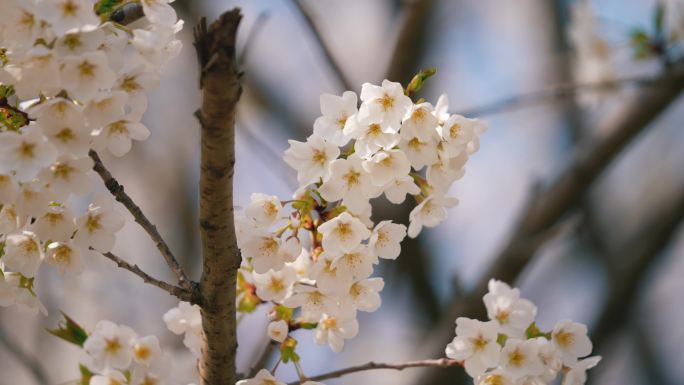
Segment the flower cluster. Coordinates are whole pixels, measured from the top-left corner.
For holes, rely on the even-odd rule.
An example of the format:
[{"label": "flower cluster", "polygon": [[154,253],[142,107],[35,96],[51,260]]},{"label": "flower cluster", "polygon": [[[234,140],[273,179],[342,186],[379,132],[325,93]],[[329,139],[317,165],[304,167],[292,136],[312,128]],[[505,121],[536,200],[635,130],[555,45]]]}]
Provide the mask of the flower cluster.
[{"label": "flower cluster", "polygon": [[[241,310],[250,311],[250,306],[269,301],[275,304],[268,332],[273,339],[287,345],[289,331],[299,328],[315,328],[314,338],[318,344],[327,344],[336,352],[342,351],[346,339],[354,338],[358,332],[357,311],[374,312],[381,304],[379,292],[384,288],[383,278],[371,276],[380,259],[396,259],[400,253],[400,243],[406,235],[416,237],[423,226],[432,227],[444,220],[447,207],[455,206],[457,200],[446,196],[451,184],[463,175],[466,161],[479,147],[478,135],[486,128],[482,122],[447,113],[447,97],[442,95],[435,107],[427,102],[413,103],[401,85],[385,80],[381,86],[364,83],[358,106],[357,94],[349,91],[340,96],[323,94],[320,99],[322,116],[315,120],[313,134],[304,142],[291,141],[283,159],[297,171],[300,188],[289,202],[274,196],[254,193],[242,216],[237,218],[238,241],[243,257],[239,286]],[[408,194],[415,198],[417,205],[410,215],[409,227],[386,220],[375,224],[371,219],[372,208],[369,201],[383,194],[393,203],[402,203]],[[295,309],[299,310],[297,319],[293,313]]]},{"label": "flower cluster", "polygon": [[[401,252],[400,244],[407,234],[416,237],[423,227],[434,227],[445,219],[447,208],[456,205],[456,200],[447,196],[450,185],[463,176],[466,160],[479,148],[479,135],[487,128],[483,122],[447,113],[448,103],[446,96],[440,97],[436,107],[426,102],[413,103],[401,85],[385,80],[381,86],[363,84],[360,107],[355,92],[345,92],[342,96],[322,95],[320,99],[322,116],[315,120],[313,134],[304,142],[291,141],[283,159],[298,172],[299,188],[291,200],[284,201],[275,196],[258,193],[252,194],[250,204],[235,218],[239,246],[244,259],[238,276],[238,312],[250,313],[260,304],[272,303],[267,334],[280,344],[281,360],[298,362],[299,358],[295,351],[297,341],[290,335],[296,329],[312,329],[316,343],[329,346],[335,353],[342,350],[346,341],[358,334],[357,312],[375,312],[381,304],[380,292],[384,286],[383,278],[373,277],[374,267],[382,259],[396,259]],[[165,316],[169,329],[178,334],[185,334],[185,345],[196,352],[199,327],[198,308],[183,303]],[[410,212],[410,227],[387,220],[372,222],[370,200],[383,194],[391,203],[400,204],[411,194],[418,205]],[[265,369],[252,379],[241,381],[240,384],[280,383]]]},{"label": "flower cluster", "polygon": [[539,330],[534,322],[537,311],[536,306],[528,300],[520,297],[520,291],[500,281],[490,280],[489,291],[483,298],[489,320],[485,322],[477,320],[461,317],[456,320],[456,336],[446,348],[447,357],[463,362],[464,369],[475,381],[476,385],[506,384],[513,385],[548,384],[553,382],[562,371],[564,374],[563,385],[582,385],[586,380],[586,371],[598,364],[601,358],[597,356],[584,358],[592,352],[592,344],[587,335],[587,329],[585,325],[566,320],[559,321],[550,332],[544,333]]},{"label": "flower cluster", "polygon": [[150,336],[140,337],[131,328],[104,320],[98,323],[93,333],[84,342],[83,347],[90,360],[87,366],[87,374],[90,378],[89,385],[96,385],[126,384],[131,385],[161,385],[165,383],[171,367],[171,357],[162,352],[157,336]]},{"label": "flower cluster", "polygon": [[183,343],[193,354],[196,358],[200,359],[200,354],[202,330],[202,325],[200,309],[197,305],[192,305],[186,302],[181,302],[177,307],[170,310],[164,314],[163,319],[168,329],[174,333],[180,335],[184,335]]},{"label": "flower cluster", "polygon": [[109,252],[114,244],[114,235],[123,225],[123,217],[113,209],[111,198],[101,197],[94,199],[85,213],[74,213],[66,203],[70,196],[86,196],[93,188],[90,149],[107,150],[115,156],[123,156],[131,149],[132,141],[146,139],[150,132],[140,121],[147,105],[146,93],[158,83],[163,65],[180,50],[180,42],[174,38],[182,26],[168,0],[148,0],[141,3],[145,16],[125,26],[109,20],[115,12],[123,12],[130,2],[82,0],[5,0],[0,14],[0,306],[27,304],[34,309],[40,307],[33,292],[33,279],[43,259],[61,272],[77,274],[83,270],[82,256],[90,248],[103,252]]}]

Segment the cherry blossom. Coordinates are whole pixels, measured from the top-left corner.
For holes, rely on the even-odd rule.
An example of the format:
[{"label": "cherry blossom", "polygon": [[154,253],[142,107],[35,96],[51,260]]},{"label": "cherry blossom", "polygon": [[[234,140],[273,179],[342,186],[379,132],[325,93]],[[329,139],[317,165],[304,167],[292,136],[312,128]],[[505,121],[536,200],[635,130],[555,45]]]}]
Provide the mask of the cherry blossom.
[{"label": "cherry blossom", "polygon": [[284,161],[298,172],[298,181],[300,186],[305,186],[309,184],[317,182],[321,179],[327,178],[330,172],[328,165],[336,159],[340,152],[339,147],[326,141],[321,137],[314,134],[309,137],[305,143],[292,140],[288,141],[290,145],[289,149],[285,151],[284,157]]},{"label": "cherry blossom", "polygon": [[5,253],[1,261],[7,269],[20,273],[26,277],[34,277],[44,257],[40,242],[37,236],[33,232],[25,231],[20,234],[12,234],[7,236],[5,240]]},{"label": "cherry blossom", "polygon": [[333,351],[337,353],[342,352],[344,345],[344,340],[355,337],[358,333],[358,322],[352,312],[347,314],[333,315],[324,314],[318,323],[315,335],[315,340],[318,345],[328,344]]},{"label": "cherry blossom", "polygon": [[459,317],[456,321],[456,336],[452,342],[447,346],[446,351],[447,357],[461,361],[464,361],[464,367],[467,373],[472,377],[476,377],[482,375],[488,368],[492,368],[498,365],[501,354],[501,348],[497,342],[497,326],[493,321],[483,322],[462,317]]},{"label": "cherry blossom", "polygon": [[573,322],[569,320],[561,320],[554,327],[551,340],[558,350],[560,357],[565,365],[571,365],[575,363],[578,358],[584,357],[590,354],[592,349],[592,344],[587,334],[587,329],[586,325]]},{"label": "cherry blossom", "polygon": [[368,238],[371,234],[370,230],[358,219],[345,212],[320,226],[319,229],[320,233],[323,234],[323,245],[324,249],[332,253],[339,253],[352,252],[360,245],[362,241]]},{"label": "cherry blossom", "polygon": [[94,331],[84,343],[84,350],[92,357],[94,366],[98,368],[110,367],[116,369],[125,369],[130,364],[133,355],[131,349],[135,336],[135,332],[127,326],[121,326],[109,321],[105,320],[98,322]]},{"label": "cherry blossom", "polygon": [[345,91],[341,97],[328,94],[321,95],[320,100],[321,111],[323,115],[315,120],[313,130],[315,135],[319,135],[327,141],[338,146],[344,146],[350,141],[350,126],[353,119],[357,112],[357,97],[355,93],[351,91]]},{"label": "cherry blossom", "polygon": [[483,300],[487,309],[487,313],[489,318],[499,324],[502,332],[510,336],[519,337],[523,335],[525,331],[534,320],[538,309],[528,300],[520,298],[520,293],[518,289],[512,288],[502,281],[492,279],[489,282],[489,292],[484,296]]},{"label": "cherry blossom", "polygon": [[263,369],[258,372],[254,378],[243,380],[238,381],[235,385],[285,385],[285,383],[279,381],[273,376],[271,374],[267,369]]},{"label": "cherry blossom", "polygon": [[268,329],[267,333],[271,339],[275,341],[280,343],[284,342],[288,335],[288,326],[287,322],[282,320],[277,320],[279,321],[269,322]]}]

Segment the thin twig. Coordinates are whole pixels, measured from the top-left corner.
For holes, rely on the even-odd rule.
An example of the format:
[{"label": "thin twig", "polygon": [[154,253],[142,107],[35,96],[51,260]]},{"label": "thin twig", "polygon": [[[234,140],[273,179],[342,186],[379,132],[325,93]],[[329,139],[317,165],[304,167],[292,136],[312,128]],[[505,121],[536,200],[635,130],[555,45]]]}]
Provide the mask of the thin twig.
[{"label": "thin twig", "polygon": [[271,356],[276,349],[278,345],[276,341],[269,339],[268,343],[259,357],[255,363],[252,367],[249,373],[248,378],[254,377],[261,369],[265,368]]},{"label": "thin twig", "polygon": [[192,283],[189,279],[165,241],[159,233],[155,225],[152,224],[139,207],[124,190],[124,188],[112,175],[104,165],[98,154],[94,150],[90,150],[89,155],[94,162],[93,170],[99,174],[106,187],[115,198],[128,209],[138,224],[145,230],[157,247],[169,267],[175,274],[178,280],[180,286],[188,290],[192,289]]},{"label": "thin twig", "polygon": [[28,371],[35,380],[37,384],[47,384],[50,382],[46,372],[39,360],[27,353],[14,341],[2,327],[0,327],[0,344]]},{"label": "thin twig", "polygon": [[120,268],[129,271],[142,279],[146,283],[157,287],[180,299],[181,301],[194,302],[191,291],[168,283],[152,277],[137,266],[131,264],[110,252],[106,252],[101,254],[115,263]]},{"label": "thin twig", "polygon": [[[338,378],[349,374],[358,372],[383,369],[396,370],[400,371],[408,368],[423,367],[462,367],[462,362],[445,358],[440,359],[435,359],[412,361],[401,363],[382,363],[370,362],[362,365],[354,366],[334,371],[324,374],[308,378],[309,381],[320,381],[334,378]],[[288,385],[294,385],[301,384],[301,382],[293,382]]]},{"label": "thin twig", "polygon": [[338,62],[333,55],[330,49],[323,39],[320,31],[314,19],[312,12],[305,6],[301,0],[292,0],[292,3],[299,12],[304,20],[307,26],[316,40],[326,60],[345,90],[354,90],[353,84],[349,79]]}]

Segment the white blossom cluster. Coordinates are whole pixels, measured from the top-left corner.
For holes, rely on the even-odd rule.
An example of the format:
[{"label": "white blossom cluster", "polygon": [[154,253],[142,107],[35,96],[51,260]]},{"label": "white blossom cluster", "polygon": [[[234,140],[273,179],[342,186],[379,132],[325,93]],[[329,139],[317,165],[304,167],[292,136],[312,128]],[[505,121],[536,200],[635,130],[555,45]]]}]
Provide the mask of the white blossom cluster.
[{"label": "white blossom cluster", "polygon": [[90,377],[89,385],[111,385],[116,384],[125,385],[161,385],[173,379],[168,378],[172,362],[170,356],[162,351],[157,336],[151,336],[140,337],[129,327],[116,324],[110,321],[103,320],[98,323],[93,333],[89,335],[83,346],[90,360],[87,365]]},{"label": "white blossom cluster", "polygon": [[531,301],[520,297],[519,289],[512,288],[503,282],[491,279],[489,283],[489,291],[483,298],[489,320],[485,322],[477,320],[461,317],[456,320],[456,336],[446,348],[447,357],[463,362],[464,369],[474,380],[476,385],[544,385],[552,382],[563,372],[563,385],[580,385],[585,383],[587,370],[597,365],[601,358],[597,356],[585,358],[592,352],[592,344],[587,334],[587,329],[585,325],[566,320],[559,321],[549,333],[540,332],[534,321],[538,310]]},{"label": "white blossom cluster", "polygon": [[[407,234],[406,226],[385,220],[376,224],[372,222],[370,200],[383,194],[393,203],[402,203],[408,194],[414,196],[418,206],[410,213],[409,236],[416,237],[423,226],[432,227],[444,220],[447,207],[455,206],[457,200],[446,196],[451,184],[462,176],[467,158],[479,148],[478,135],[486,128],[483,123],[456,115],[449,115],[446,96],[441,97],[436,108],[427,102],[413,103],[400,84],[384,80],[381,86],[364,83],[358,105],[356,93],[348,91],[341,96],[323,94],[320,99],[322,116],[315,120],[313,134],[304,142],[291,141],[283,159],[297,171],[300,188],[291,201],[284,202],[275,196],[252,194],[250,203],[236,220],[238,227],[238,241],[243,257],[241,295],[254,295],[257,303],[270,301],[282,307],[275,311],[267,332],[275,340],[283,344],[292,328],[315,328],[314,338],[319,345],[328,344],[333,351],[340,352],[346,339],[354,338],[358,332],[357,311],[374,312],[382,304],[379,293],[384,287],[384,279],[372,276],[379,259],[396,259],[400,253],[400,243]],[[283,309],[298,309],[297,319],[287,312],[283,318]]]},{"label": "white blossom cluster", "polygon": [[[450,185],[463,176],[465,162],[479,147],[479,135],[487,128],[483,122],[448,113],[447,96],[440,97],[436,106],[426,102],[413,103],[400,84],[384,80],[381,86],[363,84],[360,107],[355,92],[346,92],[341,96],[323,94],[320,99],[322,116],[315,121],[313,134],[304,142],[291,141],[283,159],[298,172],[299,188],[291,200],[284,201],[275,196],[258,193],[252,194],[250,203],[236,219],[238,242],[243,258],[238,281],[238,311],[249,313],[262,303],[273,303],[267,334],[281,345],[281,360],[299,360],[294,350],[297,341],[289,334],[296,329],[314,329],[314,340],[321,345],[327,344],[335,352],[342,351],[346,339],[354,338],[358,332],[357,311],[374,312],[381,304],[380,292],[384,286],[383,278],[373,277],[374,267],[382,259],[397,259],[401,250],[400,244],[407,234],[416,237],[423,227],[435,227],[445,219],[447,209],[458,202],[447,196]],[[201,331],[198,307],[182,303],[164,316],[167,326],[175,333],[185,335],[184,344],[198,355]],[[383,194],[391,203],[400,204],[411,194],[418,204],[411,213],[409,227],[386,220],[373,223],[370,200]],[[266,370],[262,370],[255,378],[239,381],[240,385],[281,384]]]},{"label": "white blossom cluster", "polygon": [[86,196],[94,187],[90,149],[107,150],[115,156],[123,156],[130,150],[133,140],[145,140],[150,132],[140,121],[147,105],[146,93],[156,86],[165,63],[180,50],[180,42],[174,38],[182,26],[168,0],[146,0],[141,3],[145,16],[126,26],[108,21],[105,14],[97,15],[96,11],[102,4],[93,0],[3,0],[0,20],[0,306],[23,304],[35,309],[41,306],[33,292],[33,278],[43,260],[65,273],[79,274],[83,268],[83,257],[90,247],[103,253],[112,250],[116,233],[124,224],[123,216],[114,210],[111,198],[103,196],[93,200],[85,213],[74,213],[66,203],[70,196]]}]

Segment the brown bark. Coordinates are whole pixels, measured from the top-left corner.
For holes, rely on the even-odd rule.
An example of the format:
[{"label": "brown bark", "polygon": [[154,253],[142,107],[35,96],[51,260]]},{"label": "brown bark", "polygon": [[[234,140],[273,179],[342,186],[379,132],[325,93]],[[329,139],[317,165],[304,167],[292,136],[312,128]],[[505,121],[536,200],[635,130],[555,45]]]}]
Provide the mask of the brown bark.
[{"label": "brown bark", "polygon": [[201,68],[200,79],[203,100],[201,109],[197,113],[201,126],[200,225],[203,260],[203,274],[200,282],[203,335],[202,353],[199,366],[202,385],[234,385],[237,379],[235,361],[237,346],[235,304],[235,292],[237,272],[241,258],[237,245],[233,217],[233,181],[235,158],[235,129],[236,107],[241,94],[241,88],[235,55],[237,27],[241,19],[241,12],[237,8],[224,14],[207,29],[204,19],[195,30],[195,43]]}]

